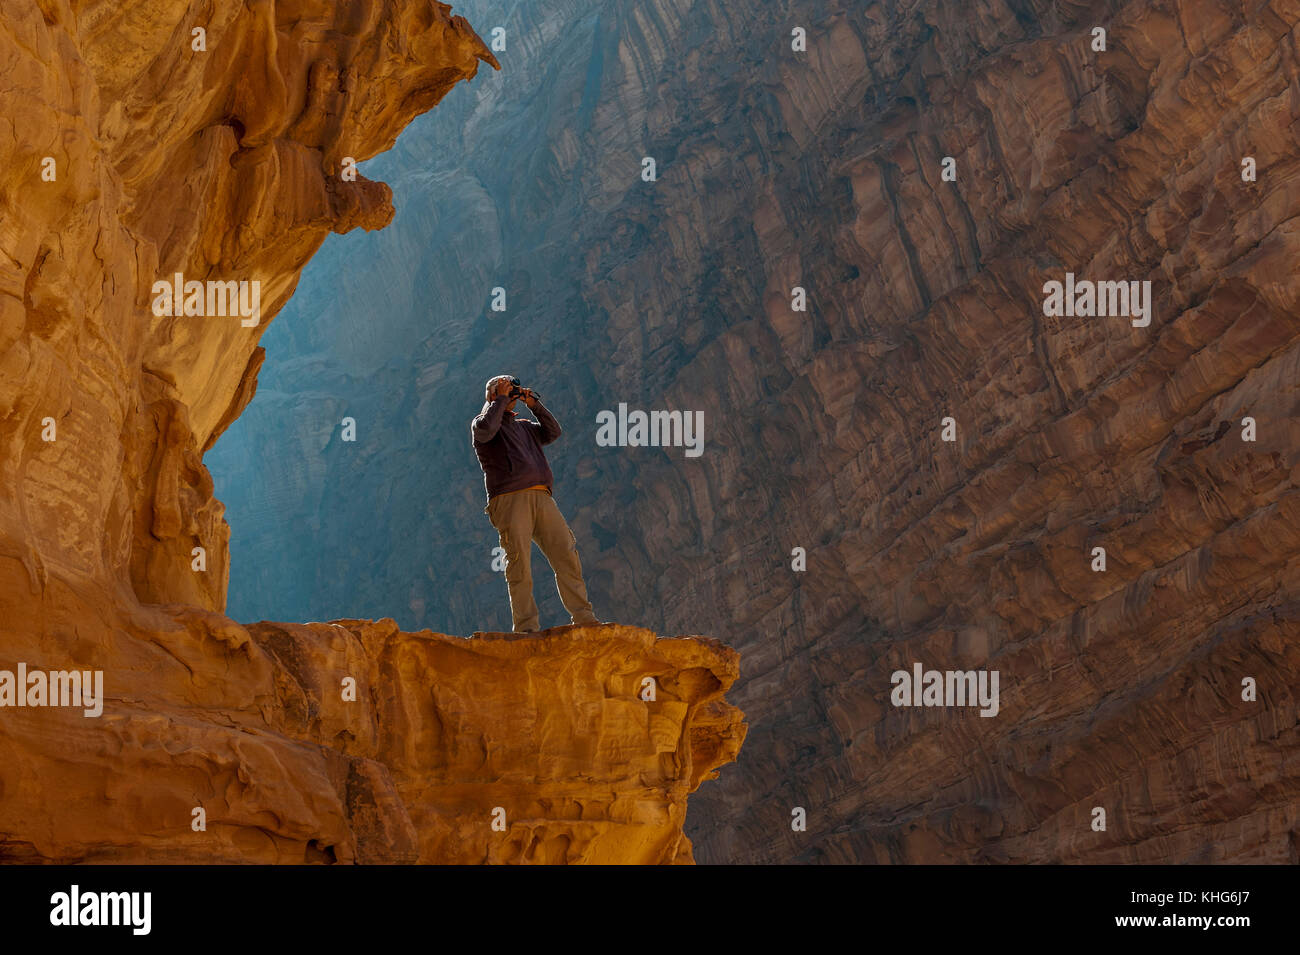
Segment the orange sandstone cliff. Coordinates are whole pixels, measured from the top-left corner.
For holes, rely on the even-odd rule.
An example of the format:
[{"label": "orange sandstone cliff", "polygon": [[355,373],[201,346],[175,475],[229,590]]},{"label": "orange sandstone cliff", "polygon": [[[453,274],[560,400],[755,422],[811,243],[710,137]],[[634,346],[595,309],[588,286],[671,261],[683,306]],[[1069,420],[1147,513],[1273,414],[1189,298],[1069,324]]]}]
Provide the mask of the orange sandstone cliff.
[{"label": "orange sandstone cliff", "polygon": [[[687,795],[737,753],[746,727],[722,696],[738,676],[738,654],[707,638],[662,639],[634,626],[575,627],[534,636],[401,633],[391,621],[239,625],[225,616],[228,529],[201,457],[252,398],[264,354],[257,341],[329,231],[382,228],[394,215],[389,187],[343,171],[391,146],[404,126],[493,57],[469,25],[442,3],[309,0],[215,4],[170,0],[125,3],[7,0],[0,15],[0,49],[6,80],[0,92],[0,409],[0,669],[103,671],[103,714],[87,718],[79,707],[0,707],[0,861],[688,862],[693,857],[682,831]],[[155,316],[153,284],[181,273],[186,280],[259,283],[256,321],[228,315]]]}]

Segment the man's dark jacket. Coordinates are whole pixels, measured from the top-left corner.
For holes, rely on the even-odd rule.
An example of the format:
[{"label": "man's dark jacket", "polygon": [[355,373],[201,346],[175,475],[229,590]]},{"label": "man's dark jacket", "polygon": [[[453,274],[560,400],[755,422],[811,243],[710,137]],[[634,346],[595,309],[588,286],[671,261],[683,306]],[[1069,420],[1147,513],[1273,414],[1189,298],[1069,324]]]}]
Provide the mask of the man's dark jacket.
[{"label": "man's dark jacket", "polygon": [[505,395],[485,404],[480,414],[473,419],[471,428],[474,448],[485,476],[485,487],[489,501],[497,495],[538,485],[552,489],[553,476],[542,447],[556,440],[561,435],[561,427],[539,400],[532,409],[539,422],[526,420],[507,410],[510,399]]}]

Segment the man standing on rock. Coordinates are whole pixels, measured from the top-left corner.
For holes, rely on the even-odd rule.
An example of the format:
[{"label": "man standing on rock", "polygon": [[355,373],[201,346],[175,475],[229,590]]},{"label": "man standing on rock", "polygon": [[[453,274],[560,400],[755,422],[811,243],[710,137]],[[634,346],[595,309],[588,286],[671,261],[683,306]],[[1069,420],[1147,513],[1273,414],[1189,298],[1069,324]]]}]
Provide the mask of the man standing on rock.
[{"label": "man standing on rock", "polygon": [[[488,502],[485,510],[500,539],[505,555],[505,569],[515,633],[539,630],[539,611],[533,596],[530,562],[532,541],[536,541],[555,574],[558,593],[574,625],[599,623],[588,599],[574,537],[552,497],[553,476],[542,447],[556,440],[562,434],[559,424],[530,389],[522,388],[517,378],[499,375],[487,381],[484,408],[471,424],[472,440],[484,476]],[[519,418],[512,410],[521,396],[538,421]]]}]

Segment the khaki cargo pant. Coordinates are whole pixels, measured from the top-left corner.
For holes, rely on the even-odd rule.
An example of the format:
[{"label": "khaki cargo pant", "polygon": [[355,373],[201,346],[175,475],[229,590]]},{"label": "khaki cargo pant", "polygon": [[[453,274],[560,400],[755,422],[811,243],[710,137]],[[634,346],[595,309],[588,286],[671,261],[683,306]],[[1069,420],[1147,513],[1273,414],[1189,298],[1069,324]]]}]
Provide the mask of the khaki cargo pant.
[{"label": "khaki cargo pant", "polygon": [[559,595],[574,624],[598,623],[589,601],[581,571],[575,538],[550,494],[546,490],[531,489],[499,495],[490,501],[484,511],[499,534],[500,545],[505,551],[505,571],[515,632],[539,630],[539,610],[534,598],[530,563],[532,542],[536,542],[554,571]]}]

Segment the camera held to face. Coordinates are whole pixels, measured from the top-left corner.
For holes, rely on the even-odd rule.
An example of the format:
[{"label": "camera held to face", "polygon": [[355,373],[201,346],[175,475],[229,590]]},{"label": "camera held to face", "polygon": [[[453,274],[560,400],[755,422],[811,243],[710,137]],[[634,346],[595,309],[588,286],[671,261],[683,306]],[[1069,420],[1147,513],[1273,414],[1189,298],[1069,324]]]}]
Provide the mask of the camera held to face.
[{"label": "camera held to face", "polygon": [[506,396],[512,400],[521,398],[527,402],[541,399],[541,395],[533,390],[523,387],[517,378],[509,378],[510,389]]}]

